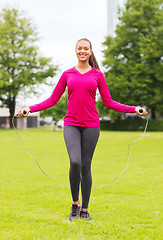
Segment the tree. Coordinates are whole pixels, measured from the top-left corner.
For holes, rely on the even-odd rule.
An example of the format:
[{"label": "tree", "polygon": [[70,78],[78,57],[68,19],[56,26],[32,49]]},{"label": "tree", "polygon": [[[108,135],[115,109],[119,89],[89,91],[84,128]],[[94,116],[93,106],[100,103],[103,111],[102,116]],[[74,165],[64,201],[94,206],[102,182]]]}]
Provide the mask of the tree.
[{"label": "tree", "polygon": [[120,23],[117,25],[115,38],[108,36],[103,44],[107,48],[103,51],[105,59],[102,64],[105,66],[105,77],[111,91],[112,97],[116,100],[131,105],[137,105],[141,104],[151,108],[152,112],[152,118],[156,118],[156,113],[161,108],[163,100],[163,96],[162,92],[163,88],[163,19],[163,13],[162,9],[163,5],[161,0],[128,0],[125,6],[124,12],[119,17]]},{"label": "tree", "polygon": [[52,78],[56,73],[57,67],[52,64],[52,59],[44,57],[40,55],[38,47],[35,45],[38,40],[38,34],[29,19],[25,17],[25,13],[20,11],[16,9],[3,9],[0,15],[0,97],[1,105],[9,108],[10,116],[10,126],[12,129],[12,119],[14,115],[15,110],[16,99],[19,93],[26,85],[30,90],[42,83],[48,84],[46,80],[47,80],[48,76]]}]

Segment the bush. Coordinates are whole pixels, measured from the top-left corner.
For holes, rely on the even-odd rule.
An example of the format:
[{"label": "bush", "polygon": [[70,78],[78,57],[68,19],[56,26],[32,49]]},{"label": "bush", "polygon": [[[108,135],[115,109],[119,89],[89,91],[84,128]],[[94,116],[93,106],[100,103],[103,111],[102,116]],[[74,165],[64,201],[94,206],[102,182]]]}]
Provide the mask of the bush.
[{"label": "bush", "polygon": [[[116,122],[112,123],[110,121],[106,121],[102,120],[100,123],[101,126],[101,130],[105,130],[122,131],[140,131],[144,130],[146,122],[146,120],[144,119],[135,119],[133,120],[117,120]],[[155,119],[150,119],[149,122],[147,130],[150,131],[163,131],[163,120]]]}]

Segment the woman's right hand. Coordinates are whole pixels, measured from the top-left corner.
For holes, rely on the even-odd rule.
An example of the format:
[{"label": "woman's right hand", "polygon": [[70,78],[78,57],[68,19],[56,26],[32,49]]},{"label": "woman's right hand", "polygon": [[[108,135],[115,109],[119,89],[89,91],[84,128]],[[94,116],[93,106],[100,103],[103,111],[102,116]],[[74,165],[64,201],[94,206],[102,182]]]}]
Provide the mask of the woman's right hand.
[{"label": "woman's right hand", "polygon": [[[28,113],[29,115],[30,109],[29,107],[26,107],[18,111],[17,115],[16,115],[18,119],[25,117],[27,117]],[[25,114],[25,112],[26,112],[26,113]]]}]

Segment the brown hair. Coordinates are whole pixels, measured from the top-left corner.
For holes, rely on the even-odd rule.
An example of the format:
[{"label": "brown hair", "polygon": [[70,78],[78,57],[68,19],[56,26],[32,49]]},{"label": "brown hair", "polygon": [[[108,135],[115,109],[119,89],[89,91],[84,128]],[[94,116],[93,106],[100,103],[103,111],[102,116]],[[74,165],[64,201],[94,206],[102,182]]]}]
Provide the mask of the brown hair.
[{"label": "brown hair", "polygon": [[[94,54],[93,51],[92,52],[90,56],[89,61],[90,66],[91,66],[96,69],[100,70],[98,63]],[[92,43],[86,38],[82,38],[78,40],[76,44],[77,47],[77,43],[82,40],[87,41],[89,42],[91,50],[92,50],[92,45]]]}]

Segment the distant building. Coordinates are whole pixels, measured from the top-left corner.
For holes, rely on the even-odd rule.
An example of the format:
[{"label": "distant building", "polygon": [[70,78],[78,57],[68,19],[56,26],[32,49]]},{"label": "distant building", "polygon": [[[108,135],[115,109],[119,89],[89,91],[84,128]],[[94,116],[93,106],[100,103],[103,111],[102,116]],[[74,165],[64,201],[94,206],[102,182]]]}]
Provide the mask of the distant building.
[{"label": "distant building", "polygon": [[[20,128],[24,129],[29,128],[35,128],[39,127],[39,112],[37,112],[35,113],[29,114],[28,117],[19,119],[15,118],[14,121],[14,125],[15,123],[16,128]],[[0,108],[0,128],[7,128],[11,127],[9,125],[9,109],[7,108]],[[17,113],[22,107],[17,106],[15,112]]]},{"label": "distant building", "polygon": [[114,36],[115,34],[116,26],[118,22],[118,7],[123,8],[126,1],[127,0],[107,0],[107,16],[108,28],[107,26],[108,30],[108,35]]}]

